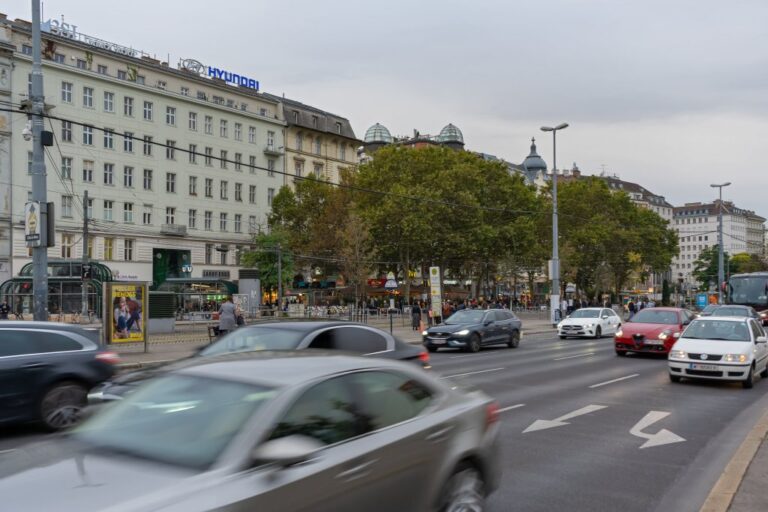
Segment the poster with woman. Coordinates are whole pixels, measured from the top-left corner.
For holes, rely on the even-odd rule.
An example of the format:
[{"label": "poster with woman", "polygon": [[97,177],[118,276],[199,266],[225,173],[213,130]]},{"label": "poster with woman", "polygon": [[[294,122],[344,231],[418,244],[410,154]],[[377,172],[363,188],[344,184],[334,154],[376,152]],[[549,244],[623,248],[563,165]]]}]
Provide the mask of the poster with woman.
[{"label": "poster with woman", "polygon": [[107,292],[105,296],[108,302],[108,306],[105,310],[109,316],[109,321],[104,324],[108,326],[108,343],[133,342],[145,342],[145,324],[144,311],[146,311],[147,289],[147,283],[107,283]]}]

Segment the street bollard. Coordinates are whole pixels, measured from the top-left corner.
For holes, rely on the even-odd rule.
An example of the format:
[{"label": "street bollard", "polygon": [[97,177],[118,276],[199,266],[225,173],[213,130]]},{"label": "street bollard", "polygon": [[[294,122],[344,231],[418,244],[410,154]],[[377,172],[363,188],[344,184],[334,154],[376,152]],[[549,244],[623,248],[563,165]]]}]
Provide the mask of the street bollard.
[{"label": "street bollard", "polygon": [[393,331],[393,314],[394,310],[392,309],[391,309],[387,312],[389,313],[390,327],[390,332],[392,335]]}]

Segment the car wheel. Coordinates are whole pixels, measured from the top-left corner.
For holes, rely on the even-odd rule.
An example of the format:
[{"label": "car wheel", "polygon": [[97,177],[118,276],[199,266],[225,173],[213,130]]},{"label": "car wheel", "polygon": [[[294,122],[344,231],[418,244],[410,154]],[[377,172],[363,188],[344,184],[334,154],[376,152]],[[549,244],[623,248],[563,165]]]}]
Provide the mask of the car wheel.
[{"label": "car wheel", "polygon": [[670,381],[674,383],[678,383],[681,382],[681,377],[676,375],[669,374]]},{"label": "car wheel", "polygon": [[566,339],[566,336],[564,335],[559,335],[559,338],[562,339]]},{"label": "car wheel", "polygon": [[594,336],[595,339],[598,339],[602,337],[602,333],[601,328],[600,326],[597,326]]},{"label": "car wheel", "polygon": [[622,357],[626,357],[626,351],[615,350],[616,354],[616,355]]},{"label": "car wheel", "polygon": [[485,509],[484,488],[484,482],[482,476],[478,470],[469,464],[463,464],[453,473],[444,487],[439,500],[439,512],[481,512]]},{"label": "car wheel", "polygon": [[753,388],[754,384],[754,367],[752,366],[749,371],[747,378],[742,383],[743,388],[745,389],[749,389]]},{"label": "car wheel", "polygon": [[60,430],[73,426],[79,422],[81,418],[82,411],[87,402],[87,390],[81,385],[74,382],[62,382],[55,385],[46,392],[41,401],[40,406],[40,418],[44,426],[51,431]]},{"label": "car wheel", "polygon": [[437,352],[438,348],[434,346],[428,346],[426,347],[429,352],[433,353]]},{"label": "car wheel", "polygon": [[478,352],[480,349],[480,339],[479,335],[475,333],[471,336],[467,346],[468,351],[473,352]]},{"label": "car wheel", "polygon": [[511,348],[517,348],[519,345],[520,339],[520,335],[519,331],[513,331],[513,332],[510,336],[509,340],[508,345]]}]

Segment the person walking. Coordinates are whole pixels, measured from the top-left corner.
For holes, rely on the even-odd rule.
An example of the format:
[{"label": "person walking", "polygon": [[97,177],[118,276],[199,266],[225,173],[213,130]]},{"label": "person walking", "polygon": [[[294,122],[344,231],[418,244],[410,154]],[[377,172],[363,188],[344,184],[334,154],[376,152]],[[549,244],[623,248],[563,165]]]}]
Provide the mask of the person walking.
[{"label": "person walking", "polygon": [[237,328],[237,315],[236,308],[232,301],[232,297],[228,296],[225,302],[220,307],[218,311],[219,317],[219,325],[218,327],[219,335],[222,335]]},{"label": "person walking", "polygon": [[629,315],[628,319],[631,320],[634,316],[636,311],[636,307],[634,301],[630,300],[627,305],[627,307]]},{"label": "person walking", "polygon": [[11,310],[10,306],[8,304],[7,299],[4,299],[0,305],[0,320],[7,320],[9,314]]},{"label": "person walking", "polygon": [[418,302],[414,302],[411,308],[412,330],[416,331],[420,329],[422,312]]}]

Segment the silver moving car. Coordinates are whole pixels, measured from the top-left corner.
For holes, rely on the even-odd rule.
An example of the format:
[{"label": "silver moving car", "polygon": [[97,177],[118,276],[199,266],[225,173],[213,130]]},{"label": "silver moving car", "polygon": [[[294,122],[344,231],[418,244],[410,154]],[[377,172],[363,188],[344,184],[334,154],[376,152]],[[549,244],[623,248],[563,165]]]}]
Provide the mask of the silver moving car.
[{"label": "silver moving car", "polygon": [[72,432],[44,447],[24,449],[5,456],[0,471],[0,496],[10,511],[142,511],[191,512],[217,510],[236,511],[387,511],[482,511],[484,498],[497,487],[500,477],[497,404],[481,392],[463,392],[411,365],[394,361],[304,351],[230,355],[201,359],[200,363],[154,378],[122,400],[110,403]]}]

